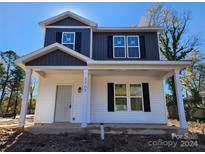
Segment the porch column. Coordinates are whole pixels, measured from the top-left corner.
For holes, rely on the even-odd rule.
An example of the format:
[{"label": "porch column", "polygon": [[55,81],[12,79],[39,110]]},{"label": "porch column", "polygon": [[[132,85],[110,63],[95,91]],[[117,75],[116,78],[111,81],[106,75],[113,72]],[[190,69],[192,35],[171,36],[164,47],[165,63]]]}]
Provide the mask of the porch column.
[{"label": "porch column", "polygon": [[25,70],[26,78],[25,76],[24,86],[22,98],[22,103],[19,122],[19,127],[22,128],[24,127],[25,123],[26,116],[27,112],[27,108],[28,104],[27,105],[29,93],[31,80],[32,70],[33,69],[27,69]]},{"label": "porch column", "polygon": [[186,130],[187,126],[186,117],[185,113],[183,100],[181,90],[182,92],[182,88],[179,75],[179,70],[175,70],[174,79],[175,77],[175,85],[176,93],[177,101],[178,111],[180,126],[180,128],[185,128]]},{"label": "porch column", "polygon": [[87,117],[88,113],[87,115],[88,109],[88,99],[89,101],[88,88],[89,84],[88,81],[89,83],[88,79],[89,81],[88,76],[88,70],[84,70],[83,75],[84,73],[83,78],[83,95],[82,110],[82,119],[81,126],[82,128],[86,128],[87,126]]}]

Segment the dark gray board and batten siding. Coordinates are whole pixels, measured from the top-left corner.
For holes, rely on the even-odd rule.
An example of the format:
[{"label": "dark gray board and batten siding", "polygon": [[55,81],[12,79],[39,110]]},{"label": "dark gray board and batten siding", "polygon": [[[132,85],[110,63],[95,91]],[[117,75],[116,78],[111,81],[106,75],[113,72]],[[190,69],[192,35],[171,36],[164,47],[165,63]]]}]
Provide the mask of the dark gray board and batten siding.
[{"label": "dark gray board and batten siding", "polygon": [[[135,32],[98,32],[94,32],[93,35],[93,59],[96,60],[160,60],[159,56],[158,39],[157,32]],[[144,36],[145,46],[145,57],[143,58],[109,58],[108,53],[108,37],[115,35],[135,35]]]},{"label": "dark gray board and batten siding", "polygon": [[76,58],[64,52],[59,50],[54,50],[56,51],[53,51],[49,53],[35,59],[30,61],[25,64],[27,66],[86,66],[87,64],[87,63]]},{"label": "dark gray board and batten siding", "polygon": [[47,28],[46,30],[44,46],[45,47],[52,44],[56,42],[56,37],[58,32],[72,32],[81,33],[81,45],[80,50],[79,52],[84,55],[88,57],[90,56],[90,31],[89,27],[87,30],[87,28],[83,29],[78,28],[74,29],[76,28]]},{"label": "dark gray board and batten siding", "polygon": [[47,26],[89,26],[75,19],[69,17],[67,18],[66,18],[56,22],[49,25]]}]

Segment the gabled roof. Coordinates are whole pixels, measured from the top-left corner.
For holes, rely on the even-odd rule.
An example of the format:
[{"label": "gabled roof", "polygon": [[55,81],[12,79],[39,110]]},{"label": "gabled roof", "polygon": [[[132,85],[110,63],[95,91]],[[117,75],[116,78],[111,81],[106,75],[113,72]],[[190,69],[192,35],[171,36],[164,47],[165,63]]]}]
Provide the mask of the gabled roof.
[{"label": "gabled roof", "polygon": [[48,25],[56,22],[66,18],[69,17],[70,17],[79,21],[87,25],[92,27],[96,27],[97,25],[97,24],[87,19],[72,12],[68,11],[65,12],[60,14],[53,17],[47,19],[39,23],[40,27],[43,28]]},{"label": "gabled roof", "polygon": [[26,63],[37,58],[42,56],[53,51],[57,49],[61,50],[61,51],[66,53],[85,62],[87,63],[91,61],[93,61],[93,60],[73,50],[63,45],[58,43],[53,43],[55,44],[52,44],[48,46],[35,51],[18,59],[15,61],[17,65],[24,67],[25,63]]}]

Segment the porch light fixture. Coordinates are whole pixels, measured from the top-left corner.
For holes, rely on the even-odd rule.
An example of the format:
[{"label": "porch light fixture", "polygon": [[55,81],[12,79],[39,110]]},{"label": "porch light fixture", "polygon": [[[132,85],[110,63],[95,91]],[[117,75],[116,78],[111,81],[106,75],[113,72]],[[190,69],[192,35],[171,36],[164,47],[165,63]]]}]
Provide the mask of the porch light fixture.
[{"label": "porch light fixture", "polygon": [[78,93],[81,93],[82,89],[80,86],[78,89]]}]

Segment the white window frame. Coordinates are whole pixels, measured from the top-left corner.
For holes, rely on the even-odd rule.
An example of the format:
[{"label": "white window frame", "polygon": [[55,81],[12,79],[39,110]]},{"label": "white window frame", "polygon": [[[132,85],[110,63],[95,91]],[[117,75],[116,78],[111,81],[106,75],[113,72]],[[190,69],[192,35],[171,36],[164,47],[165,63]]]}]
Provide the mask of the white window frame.
[{"label": "white window frame", "polygon": [[[120,58],[126,58],[126,36],[124,35],[114,35],[113,38],[113,58],[117,58],[115,59]],[[116,57],[115,54],[115,48],[118,47],[124,48],[124,50],[125,56],[123,57]],[[124,46],[115,46],[115,42],[114,41],[116,37],[123,37],[124,39]]]},{"label": "white window frame", "polygon": [[[125,83],[114,83],[114,111],[117,112],[126,112],[129,110],[128,106],[129,108],[128,103],[128,91],[127,84]],[[120,110],[122,111],[117,110],[116,103],[116,98],[126,98],[127,103],[126,101],[127,105],[127,110]],[[115,85],[125,85],[126,87],[126,96],[116,96],[115,93]]]},{"label": "white window frame", "polygon": [[[130,111],[134,112],[132,111],[136,112],[137,111],[137,112],[142,111],[144,112],[144,102],[143,93],[142,84],[136,83],[132,83],[130,84],[129,83],[129,99],[130,103],[129,101],[130,106],[129,104],[130,108]],[[132,110],[131,105],[131,98],[141,98],[142,100],[142,110],[136,110]],[[131,96],[131,94],[130,85],[139,85],[141,86],[141,96]]]},{"label": "white window frame", "polygon": [[[75,32],[62,32],[62,36],[61,41],[62,44],[69,44],[73,45],[73,50],[75,50]],[[74,39],[73,43],[65,43],[63,42],[63,38],[64,34],[74,34]]]},{"label": "white window frame", "polygon": [[[114,83],[114,111],[117,112],[144,112],[144,101],[143,94],[142,83]],[[142,110],[132,110],[131,107],[131,98],[142,98]],[[116,98],[126,98],[127,102],[127,110],[120,110],[122,111],[117,110],[116,103]],[[120,85],[118,84],[122,84],[126,85],[126,96],[116,96],[115,93],[115,85]],[[141,86],[141,90],[142,94],[141,96],[131,96],[130,85],[139,85]]]},{"label": "white window frame", "polygon": [[[127,44],[125,45],[127,45],[126,50],[127,48],[127,58],[141,58],[140,49],[140,44],[139,35],[127,35],[127,39],[126,40]],[[137,57],[130,57],[129,54],[128,50],[129,52],[128,48],[138,48],[139,54],[139,56]],[[129,46],[128,43],[128,38],[131,37],[137,37],[138,39],[138,46]]]}]

